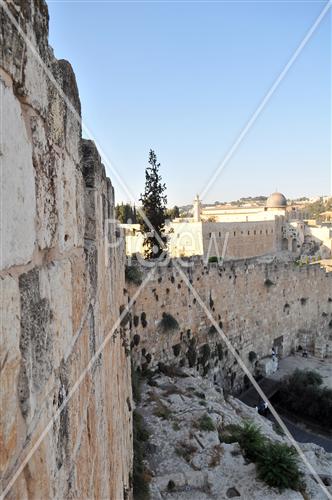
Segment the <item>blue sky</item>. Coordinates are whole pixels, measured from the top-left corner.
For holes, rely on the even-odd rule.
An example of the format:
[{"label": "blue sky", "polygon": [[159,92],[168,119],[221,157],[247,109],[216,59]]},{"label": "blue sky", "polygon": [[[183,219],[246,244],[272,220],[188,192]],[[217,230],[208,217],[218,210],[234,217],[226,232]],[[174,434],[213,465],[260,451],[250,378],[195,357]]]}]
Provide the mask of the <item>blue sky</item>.
[{"label": "blue sky", "polygon": [[[83,120],[137,199],[144,188],[144,173],[149,149],[154,148],[161,163],[161,174],[167,185],[169,205],[191,203],[195,194],[201,192],[211,176],[323,8],[325,2],[99,2],[67,2],[49,1],[50,25],[50,41],[57,57],[69,60],[74,68],[80,93]],[[237,151],[204,198],[204,202],[223,201],[269,193],[277,188],[287,196],[329,194],[331,189],[331,10],[324,19]],[[116,201],[127,201],[128,197],[110,172],[116,191]]]}]

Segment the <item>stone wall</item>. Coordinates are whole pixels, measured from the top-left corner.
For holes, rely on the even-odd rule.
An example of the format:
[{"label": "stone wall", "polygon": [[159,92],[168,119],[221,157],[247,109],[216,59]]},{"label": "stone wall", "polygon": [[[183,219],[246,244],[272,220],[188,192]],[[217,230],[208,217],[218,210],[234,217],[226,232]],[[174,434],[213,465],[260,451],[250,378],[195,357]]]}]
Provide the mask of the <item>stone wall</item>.
[{"label": "stone wall", "polygon": [[[319,354],[326,355],[332,334],[332,273],[328,273],[317,265],[299,267],[292,263],[261,263],[257,260],[226,262],[222,268],[213,263],[205,267],[197,260],[193,267],[183,270],[215,319],[238,352],[249,369],[254,373],[260,359],[270,355],[273,344],[279,356],[284,356],[300,346],[313,350],[316,344],[325,347]],[[156,367],[159,361],[180,366],[195,366],[201,374],[211,376],[229,390],[238,391],[247,382],[242,371],[188,287],[171,260],[169,267],[157,267],[154,276],[143,289],[132,309],[131,322],[133,358],[136,366],[147,368]],[[163,314],[170,315],[178,322],[179,327],[172,330],[163,328]],[[132,296],[136,287],[133,283],[127,283],[127,294]],[[143,278],[148,272],[140,268]]]},{"label": "stone wall", "polygon": [[[212,256],[224,256],[224,260],[242,259],[277,253],[282,250],[283,227],[284,217],[275,217],[268,220],[261,220],[210,222],[181,221],[171,222],[166,229],[168,241],[168,251],[171,256],[177,258],[203,255],[206,260]],[[121,224],[125,234],[127,256],[136,253],[144,254],[143,247],[143,237],[139,229],[139,225],[127,224]],[[291,245],[290,250],[293,250]]]},{"label": "stone wall", "polygon": [[[1,71],[0,76],[2,127],[1,159],[3,171],[1,189],[2,208],[1,233],[2,248],[1,269],[1,316],[2,320],[1,351],[1,470],[3,491],[24,459],[70,391],[106,336],[110,333],[122,306],[124,281],[124,246],[109,250],[104,239],[105,229],[111,242],[115,241],[116,231],[105,227],[105,218],[113,216],[114,198],[113,188],[92,141],[81,140],[80,102],[74,74],[68,62],[55,59],[48,43],[48,11],[44,1],[17,0],[6,4],[36,50],[34,55],[1,8]],[[113,337],[84,378],[58,419],[51,423],[49,431],[9,491],[7,498],[129,498],[131,494],[132,445],[130,364],[125,347],[126,341],[116,329]],[[68,107],[38,61],[39,56],[73,106],[73,111]]]},{"label": "stone wall", "polygon": [[273,254],[281,250],[281,231],[283,218],[277,218],[267,221],[229,222],[206,222],[202,224],[203,252],[205,256],[210,256],[217,255],[222,256],[224,251],[224,256],[225,260],[241,259]]}]

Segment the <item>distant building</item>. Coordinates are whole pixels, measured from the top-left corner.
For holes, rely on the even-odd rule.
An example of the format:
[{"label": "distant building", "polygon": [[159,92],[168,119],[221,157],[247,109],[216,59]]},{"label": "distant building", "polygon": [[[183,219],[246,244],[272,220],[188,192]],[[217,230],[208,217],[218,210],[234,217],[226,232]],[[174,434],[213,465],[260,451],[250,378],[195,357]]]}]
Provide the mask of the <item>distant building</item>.
[{"label": "distant building", "polygon": [[[311,227],[301,219],[301,212],[292,206],[288,206],[286,197],[281,193],[275,192],[268,197],[265,205],[238,206],[228,205],[218,205],[203,207],[198,195],[194,199],[191,217],[175,219],[167,224],[166,231],[168,238],[168,249],[171,256],[176,257],[202,256],[206,258],[214,256],[227,260],[277,254],[281,252],[289,252],[295,256],[300,254],[304,251],[326,258],[331,257],[331,228],[318,226]],[[127,254],[143,253],[143,238],[138,225],[123,224],[121,228],[125,229]]]}]

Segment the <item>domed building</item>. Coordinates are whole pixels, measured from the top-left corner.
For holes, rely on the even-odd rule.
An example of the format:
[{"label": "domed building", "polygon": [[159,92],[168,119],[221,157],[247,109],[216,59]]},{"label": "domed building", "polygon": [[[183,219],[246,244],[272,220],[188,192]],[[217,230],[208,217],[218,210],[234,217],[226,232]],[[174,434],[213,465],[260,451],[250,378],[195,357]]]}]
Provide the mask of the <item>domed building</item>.
[{"label": "domed building", "polygon": [[267,208],[280,209],[285,209],[287,206],[287,200],[285,196],[282,193],[278,192],[274,192],[269,196],[267,200],[266,205]]}]

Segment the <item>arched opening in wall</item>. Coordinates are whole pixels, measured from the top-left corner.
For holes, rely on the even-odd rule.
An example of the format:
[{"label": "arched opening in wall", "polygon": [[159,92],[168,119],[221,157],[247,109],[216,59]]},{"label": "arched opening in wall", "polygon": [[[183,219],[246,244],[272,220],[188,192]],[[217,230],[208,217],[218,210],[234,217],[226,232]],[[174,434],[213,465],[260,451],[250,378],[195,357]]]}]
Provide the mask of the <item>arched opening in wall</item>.
[{"label": "arched opening in wall", "polygon": [[292,241],[292,252],[296,252],[297,248],[297,241],[298,240],[294,239]]},{"label": "arched opening in wall", "polygon": [[282,241],[282,250],[288,250],[288,242],[287,238],[283,238]]}]

